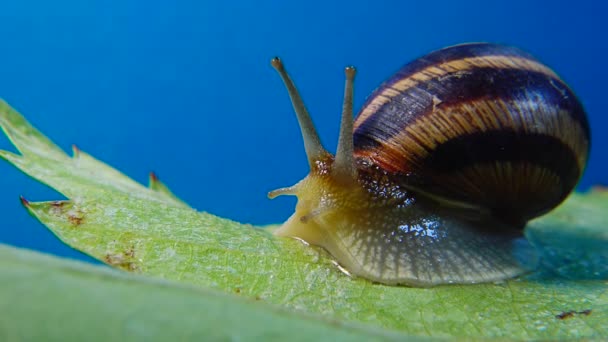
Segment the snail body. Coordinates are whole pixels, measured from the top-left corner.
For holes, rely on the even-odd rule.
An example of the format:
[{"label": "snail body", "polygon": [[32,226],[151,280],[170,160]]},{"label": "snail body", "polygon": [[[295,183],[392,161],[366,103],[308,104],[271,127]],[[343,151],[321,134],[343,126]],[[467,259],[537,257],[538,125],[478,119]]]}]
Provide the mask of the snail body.
[{"label": "snail body", "polygon": [[325,249],[350,273],[379,283],[427,286],[448,283],[475,283],[501,280],[519,275],[534,265],[534,252],[523,236],[523,229],[528,221],[549,211],[563,201],[574,188],[585,167],[589,150],[590,130],[583,107],[570,89],[555,72],[529,55],[516,48],[483,43],[454,46],[433,52],[403,67],[370,95],[354,122],[352,107],[354,68],[348,68],[338,150],[335,157],[323,148],[300,96],[280,61],[275,58],[272,63],[282,77],[289,91],[302,132],[310,168],[310,174],[294,186],[273,191],[268,196],[295,195],[298,199],[295,213],[274,233],[280,236],[296,237]]}]

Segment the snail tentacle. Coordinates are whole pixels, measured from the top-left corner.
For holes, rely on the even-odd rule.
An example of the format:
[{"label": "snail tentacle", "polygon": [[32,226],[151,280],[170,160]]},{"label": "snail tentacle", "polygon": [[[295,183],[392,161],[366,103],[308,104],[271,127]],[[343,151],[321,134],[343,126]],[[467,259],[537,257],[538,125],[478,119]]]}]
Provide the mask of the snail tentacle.
[{"label": "snail tentacle", "polygon": [[313,168],[316,161],[323,159],[328,153],[322,145],[311,118],[299,93],[293,81],[288,74],[283,64],[279,58],[277,56],[271,60],[271,64],[279,74],[283,81],[287,89],[292,102],[293,107],[297,117],[303,138],[306,153],[310,167]]},{"label": "snail tentacle", "polygon": [[339,181],[344,181],[349,182],[356,181],[357,173],[355,165],[354,152],[353,129],[354,120],[353,117],[353,105],[354,79],[356,72],[354,67],[350,66],[345,69],[346,78],[345,83],[343,108],[340,132],[336,155],[332,170],[332,175]]},{"label": "snail tentacle", "polygon": [[450,47],[430,53],[404,66],[370,95],[357,117],[353,118],[354,67],[347,67],[340,134],[335,158],[322,147],[312,122],[291,80],[278,59],[272,60],[288,89],[299,120],[311,169],[309,174],[294,186],[269,192],[269,197],[296,195],[297,201],[294,213],[274,234],[280,236],[296,238],[324,249],[350,274],[380,283],[426,287],[444,284],[489,282],[515,277],[534,269],[538,264],[538,252],[524,236],[526,222],[553,209],[571,193],[582,174],[589,154],[590,128],[584,109],[574,93],[552,70],[528,54],[516,48],[486,43],[474,43]]},{"label": "snail tentacle", "polygon": [[294,186],[280,188],[270,191],[267,195],[269,199],[273,199],[279,196],[288,195],[295,195],[297,192],[297,185],[292,185]]}]

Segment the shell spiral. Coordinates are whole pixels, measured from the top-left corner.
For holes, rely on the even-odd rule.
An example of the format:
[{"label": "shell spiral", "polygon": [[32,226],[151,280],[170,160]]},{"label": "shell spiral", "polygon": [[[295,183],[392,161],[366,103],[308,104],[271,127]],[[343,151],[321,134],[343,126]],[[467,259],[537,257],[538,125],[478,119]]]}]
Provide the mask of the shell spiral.
[{"label": "shell spiral", "polygon": [[523,227],[528,220],[543,214],[562,202],[575,186],[585,168],[590,144],[590,130],[583,107],[575,95],[556,73],[526,53],[516,48],[484,43],[454,46],[433,52],[405,66],[370,95],[356,119],[354,125],[355,156],[367,160],[390,173],[402,175],[404,184],[441,197],[472,204],[488,210],[492,216],[512,226]]},{"label": "shell spiral", "polygon": [[274,233],[279,236],[296,237],[324,249],[351,274],[386,284],[406,284],[412,286],[431,286],[439,284],[489,282],[514,277],[534,268],[538,260],[534,247],[525,240],[523,229],[527,221],[552,209],[565,199],[575,186],[586,166],[590,142],[590,129],[582,104],[555,72],[529,55],[515,48],[491,44],[476,43],[449,47],[429,54],[403,67],[371,94],[354,122],[352,112],[354,69],[346,68],[345,93],[338,146],[335,158],[323,147],[301,98],[279,59],[271,61],[287,87],[302,132],[310,173],[295,185],[272,191],[268,196],[295,195],[298,199],[294,214]]}]

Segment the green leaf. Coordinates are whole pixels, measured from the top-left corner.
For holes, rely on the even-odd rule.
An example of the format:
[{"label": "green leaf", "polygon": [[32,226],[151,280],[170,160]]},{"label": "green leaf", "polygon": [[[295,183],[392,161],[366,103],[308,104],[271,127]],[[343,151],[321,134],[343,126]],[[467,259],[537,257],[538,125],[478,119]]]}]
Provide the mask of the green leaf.
[{"label": "green leaf", "polygon": [[384,340],[395,339],[398,335],[372,328],[336,322],[328,323],[313,317],[294,313],[256,301],[239,298],[214,291],[186,286],[148,278],[134,276],[79,262],[70,261],[6,246],[0,244],[0,272],[3,280],[0,285],[0,341],[40,340],[90,340],[93,336],[99,341],[152,340],[163,341],[186,340],[260,340],[277,339],[316,340],[323,338],[334,340]]},{"label": "green leaf", "polygon": [[144,187],[79,150],[71,159],[32,127],[17,113],[2,102],[0,106],[0,124],[22,155],[0,151],[0,155],[25,173],[56,189],[67,197],[68,201],[25,203],[28,210],[66,243],[110,265],[135,273],[179,281],[186,284],[213,289],[278,305],[291,311],[305,312],[330,322],[347,321],[398,331],[407,336],[474,338],[492,337],[549,339],[572,338],[608,338],[608,286],[605,280],[608,275],[608,236],[605,225],[608,220],[608,194],[603,192],[573,196],[554,213],[532,223],[526,233],[542,254],[543,266],[540,271],[527,277],[494,284],[440,286],[428,289],[386,286],[348,277],[340,271],[323,251],[291,239],[276,238],[265,229],[259,229],[190,209],[163,186]]}]

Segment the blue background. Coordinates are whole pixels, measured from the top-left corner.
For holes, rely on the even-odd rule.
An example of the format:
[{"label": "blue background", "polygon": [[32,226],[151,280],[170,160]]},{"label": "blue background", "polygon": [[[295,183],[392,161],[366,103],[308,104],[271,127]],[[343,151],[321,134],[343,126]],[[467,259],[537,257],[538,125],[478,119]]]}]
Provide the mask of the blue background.
[{"label": "blue background", "polygon": [[[148,172],[154,170],[180,197],[198,209],[243,222],[262,224],[280,222],[290,215],[295,203],[294,197],[267,201],[266,194],[270,189],[293,184],[308,172],[297,124],[283,85],[268,62],[275,54],[282,57],[300,89],[328,150],[335,151],[343,89],[343,66],[350,64],[358,67],[355,102],[358,109],[368,94],[403,64],[434,49],[469,41],[489,41],[521,46],[555,69],[574,88],[588,111],[593,133],[592,155],[580,188],[585,189],[596,183],[606,183],[606,120],[607,40],[606,5],[589,1],[561,3],[557,1],[423,1],[417,4],[401,1],[216,1],[44,1],[23,0],[0,3],[0,96],[25,115],[33,124],[68,152],[72,143],[141,182],[147,183]],[[20,206],[19,194],[33,201],[57,199],[61,196],[0,161],[0,242],[80,258],[84,256],[64,246]],[[0,149],[14,150],[5,137],[0,135]]]}]

